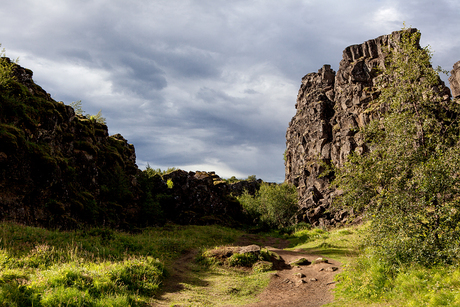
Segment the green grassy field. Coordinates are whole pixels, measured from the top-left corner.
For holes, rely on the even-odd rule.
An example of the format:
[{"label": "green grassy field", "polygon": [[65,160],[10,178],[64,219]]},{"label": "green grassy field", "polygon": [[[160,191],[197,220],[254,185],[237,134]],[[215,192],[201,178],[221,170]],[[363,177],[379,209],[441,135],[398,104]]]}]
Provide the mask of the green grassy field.
[{"label": "green grassy field", "polygon": [[202,227],[198,226],[171,226],[147,229],[138,234],[130,234],[104,229],[96,229],[67,232],[52,231],[6,223],[1,223],[0,231],[0,306],[147,306],[151,304],[163,281],[168,275],[168,268],[180,255],[194,249],[229,244],[242,234],[236,230],[215,226]]},{"label": "green grassy field", "polygon": [[[182,226],[170,225],[158,228],[150,228],[136,234],[129,234],[106,229],[94,229],[65,232],[53,231],[3,222],[0,226],[0,306],[172,306],[176,304],[188,306],[208,306],[241,305],[255,302],[257,295],[268,285],[271,272],[259,273],[196,261],[196,255],[205,250],[234,243],[245,232],[217,226]],[[417,266],[407,266],[396,269],[383,266],[362,244],[366,231],[366,226],[330,230],[308,229],[299,230],[290,235],[281,235],[275,232],[269,235],[291,240],[290,249],[301,250],[337,260],[344,264],[344,272],[336,276],[335,302],[327,306],[460,306],[460,269],[455,265],[434,265],[429,268]],[[163,286],[173,279],[179,265],[182,276],[176,282],[181,291],[170,291]],[[182,258],[189,253],[194,253],[187,262],[182,263]]]}]

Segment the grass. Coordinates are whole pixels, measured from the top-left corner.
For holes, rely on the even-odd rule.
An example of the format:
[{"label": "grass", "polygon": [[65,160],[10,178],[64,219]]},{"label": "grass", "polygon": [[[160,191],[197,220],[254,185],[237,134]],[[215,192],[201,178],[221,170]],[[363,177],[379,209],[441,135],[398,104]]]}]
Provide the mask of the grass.
[{"label": "grass", "polygon": [[168,267],[179,257],[190,250],[231,243],[241,235],[240,231],[216,226],[168,226],[160,228],[149,228],[137,234],[131,234],[105,229],[95,229],[66,232],[54,231],[8,223],[0,223],[0,306],[149,306],[153,304],[154,296],[159,292],[160,286],[167,276]]},{"label": "grass", "polygon": [[356,257],[359,252],[359,248],[361,241],[365,234],[365,227],[351,227],[349,228],[342,228],[329,231],[318,228],[310,229],[305,229],[297,231],[289,236],[291,250],[301,250],[310,253],[321,255],[321,256],[334,259],[345,264],[351,261]]},{"label": "grass", "polygon": [[344,264],[344,271],[336,276],[337,284],[335,291],[335,301],[327,305],[332,307],[387,306],[460,306],[460,267],[456,264],[450,266],[434,264],[429,268],[418,265],[389,265],[382,262],[374,256],[371,250],[363,246],[363,239],[366,234],[366,224],[358,227],[345,228],[328,231],[317,229],[297,231],[290,236],[291,244],[291,249],[300,249],[338,260]]},{"label": "grass", "polygon": [[[256,302],[257,296],[268,285],[272,272],[254,272],[250,270],[196,261],[181,263],[181,258],[192,250],[209,250],[217,246],[225,246],[235,241],[244,232],[217,226],[180,226],[170,225],[158,228],[149,228],[137,234],[131,234],[100,228],[67,232],[54,231],[8,223],[0,223],[0,306],[99,306],[211,306],[242,305]],[[344,271],[336,276],[335,301],[327,306],[460,306],[460,267],[433,264],[430,268],[412,265],[395,267],[388,266],[376,259],[370,250],[363,247],[362,240],[366,233],[366,225],[327,231],[320,229],[300,229],[290,235],[270,234],[291,240],[290,249],[301,250],[337,260],[344,264]],[[177,269],[185,271],[180,279],[175,281],[177,289],[165,291],[162,285],[174,278],[170,274]]]},{"label": "grass", "polygon": [[257,302],[257,295],[262,292],[264,288],[268,286],[272,272],[266,272],[258,273],[240,269],[217,265],[212,265],[205,268],[202,264],[192,263],[189,266],[189,272],[184,279],[180,281],[177,286],[182,290],[169,294],[161,300],[156,301],[157,305],[166,306],[228,306],[243,305]]}]

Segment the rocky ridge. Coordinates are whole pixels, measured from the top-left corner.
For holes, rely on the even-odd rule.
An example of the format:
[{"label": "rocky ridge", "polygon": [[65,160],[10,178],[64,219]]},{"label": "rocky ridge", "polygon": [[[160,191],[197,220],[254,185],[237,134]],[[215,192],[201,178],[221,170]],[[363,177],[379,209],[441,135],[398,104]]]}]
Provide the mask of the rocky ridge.
[{"label": "rocky ridge", "polygon": [[[357,45],[350,46],[345,49],[337,73],[329,65],[325,65],[315,73],[310,73],[303,77],[297,98],[296,108],[297,112],[290,122],[286,134],[285,171],[285,179],[296,186],[298,190],[300,208],[297,218],[317,226],[326,226],[349,222],[351,212],[332,210],[331,205],[333,197],[337,192],[330,185],[333,175],[332,166],[341,167],[346,161],[348,155],[354,151],[365,153],[368,149],[358,129],[369,123],[373,115],[365,112],[369,102],[378,97],[379,93],[373,90],[379,73],[379,68],[383,68],[385,57],[385,46],[394,46],[394,42],[401,40],[401,31],[388,35],[384,35]],[[457,61],[449,79],[454,97],[460,94],[460,62]],[[444,101],[451,98],[450,90],[439,80],[442,89],[439,93]],[[413,33],[417,29],[408,29]]]},{"label": "rocky ridge", "polygon": [[[232,195],[240,195],[245,188],[255,192],[261,181],[244,181],[229,185],[213,173],[176,171],[164,176],[157,175],[150,177],[137,168],[134,146],[119,134],[109,136],[106,125],[76,114],[73,108],[55,100],[32,80],[33,72],[15,64],[14,69],[14,79],[0,87],[0,219],[22,223],[28,225],[67,229],[82,227],[86,225],[129,229],[160,224],[170,221],[183,224],[206,224],[219,223],[230,226],[241,218],[242,208]],[[168,188],[167,179],[173,181],[173,186]]]}]

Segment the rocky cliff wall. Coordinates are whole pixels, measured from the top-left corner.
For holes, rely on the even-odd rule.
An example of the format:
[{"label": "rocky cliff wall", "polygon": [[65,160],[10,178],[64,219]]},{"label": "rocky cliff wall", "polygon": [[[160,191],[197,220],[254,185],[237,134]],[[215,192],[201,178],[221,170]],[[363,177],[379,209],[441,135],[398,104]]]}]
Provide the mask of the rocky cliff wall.
[{"label": "rocky cliff wall", "polygon": [[449,81],[452,94],[453,98],[458,99],[460,99],[460,61],[459,61],[454,64],[454,65],[452,70],[450,74]]},{"label": "rocky cliff wall", "polygon": [[40,87],[33,82],[31,71],[17,65],[14,69],[15,79],[1,87],[0,100],[0,219],[17,221],[25,224],[52,227],[72,228],[81,223],[104,225],[122,225],[135,219],[140,193],[136,180],[139,171],[135,163],[135,148],[120,135],[109,136],[107,126],[77,115],[71,107],[55,101]]},{"label": "rocky cliff wall", "polygon": [[[212,224],[235,225],[242,221],[242,208],[232,195],[240,195],[245,188],[254,194],[261,181],[244,181],[228,184],[213,173],[176,171],[162,177],[158,175],[151,176],[137,168],[134,145],[130,144],[119,134],[109,136],[107,126],[75,114],[74,108],[55,101],[39,86],[33,82],[31,71],[16,64],[14,68],[14,79],[0,86],[0,221],[8,220],[30,225],[67,229],[90,226],[109,227],[128,229],[160,224],[170,221],[183,224]],[[171,180],[174,186],[168,187],[167,180]]]},{"label": "rocky cliff wall", "polygon": [[[349,221],[349,212],[333,210],[331,208],[332,199],[336,192],[330,185],[333,175],[332,166],[341,167],[346,161],[348,155],[353,151],[364,152],[368,150],[359,131],[366,124],[372,119],[372,114],[365,112],[369,102],[378,97],[379,93],[373,90],[379,70],[384,65],[385,57],[385,46],[392,45],[401,39],[401,32],[394,32],[389,35],[384,35],[357,45],[350,46],[345,49],[337,73],[329,65],[325,65],[316,73],[311,73],[304,76],[298,93],[296,107],[297,112],[289,124],[286,135],[285,172],[287,181],[294,184],[298,189],[300,209],[298,219],[307,221],[315,225],[335,225]],[[445,87],[443,82],[439,80],[443,88],[440,94],[445,100],[450,98],[449,88]],[[451,79],[457,82],[460,81],[460,72],[454,68]],[[414,33],[417,29],[408,29]],[[455,65],[460,69],[460,62]]]}]

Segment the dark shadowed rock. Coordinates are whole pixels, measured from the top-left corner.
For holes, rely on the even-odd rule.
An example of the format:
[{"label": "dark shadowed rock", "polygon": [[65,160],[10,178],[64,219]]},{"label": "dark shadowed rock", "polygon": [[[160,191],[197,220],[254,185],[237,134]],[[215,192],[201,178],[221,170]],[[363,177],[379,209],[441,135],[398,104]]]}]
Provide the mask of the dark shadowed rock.
[{"label": "dark shadowed rock", "polygon": [[173,187],[164,192],[172,197],[167,207],[163,208],[167,219],[180,224],[190,224],[207,225],[212,224],[231,225],[235,225],[241,222],[243,218],[241,205],[232,195],[233,188],[213,172],[188,172],[181,170],[177,170],[163,176],[164,181],[171,180],[173,183]]},{"label": "dark shadowed rock", "polygon": [[[151,177],[138,170],[134,146],[119,134],[109,136],[107,126],[75,113],[73,108],[53,100],[49,94],[33,82],[32,71],[17,65],[13,69],[16,80],[6,87],[0,87],[0,220],[8,220],[30,225],[67,229],[88,226],[103,226],[128,229],[161,224],[168,220],[183,224],[212,224],[235,225],[242,219],[242,208],[232,194],[239,195],[247,188],[253,195],[258,189],[260,181],[245,181],[232,185],[222,180],[213,172],[187,172],[178,170],[162,177],[158,174]],[[166,184],[169,179],[174,183],[171,187]]]},{"label": "dark shadowed rock", "polygon": [[75,114],[73,108],[55,100],[32,80],[32,71],[17,65],[13,69],[16,81],[1,89],[0,136],[0,220],[10,220],[26,224],[58,228],[73,228],[81,224],[104,226],[123,227],[137,219],[137,215],[141,212],[139,201],[141,192],[137,183],[138,169],[135,163],[136,158],[134,148],[120,135],[109,136],[107,126]]}]

